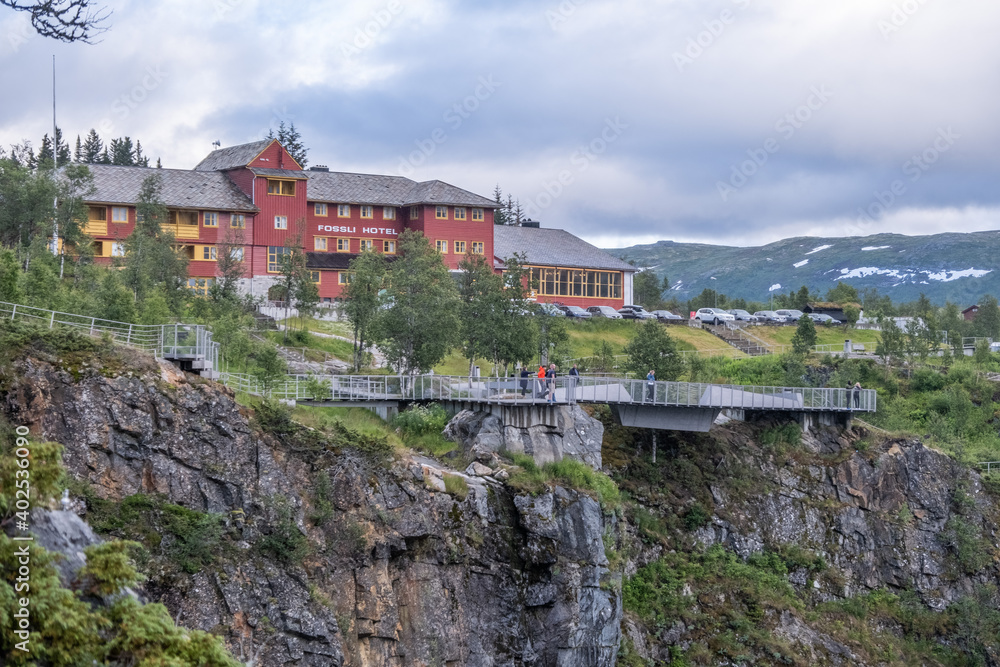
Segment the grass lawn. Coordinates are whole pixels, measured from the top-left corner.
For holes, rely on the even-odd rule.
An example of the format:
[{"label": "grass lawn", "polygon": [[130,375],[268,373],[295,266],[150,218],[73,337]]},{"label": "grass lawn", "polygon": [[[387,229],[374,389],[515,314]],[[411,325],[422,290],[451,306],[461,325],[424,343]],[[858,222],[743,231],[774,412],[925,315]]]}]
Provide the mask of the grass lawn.
[{"label": "grass lawn", "polygon": [[[341,360],[350,363],[353,357],[353,346],[351,342],[317,336],[310,336],[307,348],[306,356],[309,361],[321,362],[325,360],[324,352]],[[269,331],[266,335],[272,342],[292,349],[304,347],[291,341],[283,342],[283,332],[277,331]]]},{"label": "grass lawn", "polygon": [[[817,335],[816,345],[833,345],[842,346],[846,339],[851,339],[853,343],[865,344],[867,349],[869,345],[873,346],[878,342],[880,331],[847,328],[842,326],[832,327],[818,324],[815,328]],[[790,345],[796,330],[796,326],[755,326],[746,328],[753,335],[769,343],[779,345]]]},{"label": "grass lawn", "polygon": [[[345,322],[335,322],[310,318],[304,318],[305,328],[309,331],[346,337],[351,338],[353,334],[349,323]],[[299,317],[284,319],[279,322],[291,329],[301,329],[303,324],[303,318]]]}]

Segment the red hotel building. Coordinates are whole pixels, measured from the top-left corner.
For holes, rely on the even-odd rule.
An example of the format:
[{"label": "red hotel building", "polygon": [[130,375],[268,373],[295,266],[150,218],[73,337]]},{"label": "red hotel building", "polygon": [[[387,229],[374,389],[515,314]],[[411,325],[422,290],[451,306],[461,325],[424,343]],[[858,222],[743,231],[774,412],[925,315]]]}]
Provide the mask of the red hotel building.
[{"label": "red hotel building", "polygon": [[[154,173],[162,178],[161,199],[169,210],[169,229],[189,257],[189,287],[203,294],[216,276],[218,243],[237,242],[246,268],[243,289],[255,295],[265,295],[275,282],[286,241],[300,233],[322,301],[337,298],[348,278],[348,263],[365,248],[391,255],[397,251],[397,237],[403,229],[420,230],[438,250],[447,266],[455,271],[465,253],[483,254],[501,271],[503,259],[516,252],[524,253],[540,284],[538,299],[576,305],[621,305],[631,302],[632,267],[561,230],[494,227],[496,202],[441,181],[416,182],[404,177],[333,172],[319,166],[303,170],[277,140],[265,140],[213,151],[192,170],[158,169],[89,164],[94,177],[94,192],[88,196],[89,220],[86,230],[95,240],[95,254],[106,261],[123,252],[122,242],[134,228],[137,199],[143,180]],[[501,237],[503,248],[494,247],[495,234]]]}]

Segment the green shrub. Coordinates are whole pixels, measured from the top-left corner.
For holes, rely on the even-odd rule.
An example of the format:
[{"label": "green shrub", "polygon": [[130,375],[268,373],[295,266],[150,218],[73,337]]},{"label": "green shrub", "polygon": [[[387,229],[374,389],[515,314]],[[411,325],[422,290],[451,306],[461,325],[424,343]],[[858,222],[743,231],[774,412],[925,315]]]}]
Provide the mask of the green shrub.
[{"label": "green shrub", "polygon": [[711,519],[711,515],[701,503],[695,501],[684,515],[684,526],[690,533],[708,524]]},{"label": "green shrub", "polygon": [[309,345],[311,338],[309,331],[301,329],[297,330],[292,330],[287,332],[288,345],[292,346],[302,347]]},{"label": "green shrub", "polygon": [[912,390],[920,392],[938,391],[945,386],[946,380],[942,374],[934,370],[923,368],[914,372],[910,382],[910,386]]},{"label": "green shrub", "polygon": [[[100,499],[86,493],[89,523],[96,532],[139,541],[149,553],[160,554],[185,572],[196,573],[215,564],[217,559],[228,554],[228,545],[225,539],[222,516],[193,510],[166,502],[164,495],[136,494],[117,502]],[[142,564],[149,555],[144,550],[134,554],[135,560]]]},{"label": "green shrub", "polygon": [[321,526],[332,518],[334,509],[332,501],[333,489],[329,474],[325,471],[321,470],[316,473],[313,478],[312,489],[312,511],[309,518],[314,525]]},{"label": "green shrub", "polygon": [[256,550],[262,555],[276,560],[287,565],[300,564],[310,551],[308,540],[299,529],[294,520],[292,507],[286,498],[282,496],[274,496],[267,503],[271,516],[263,536],[257,541]]},{"label": "green shrub", "polygon": [[759,439],[762,444],[768,447],[778,448],[782,445],[798,446],[801,442],[802,433],[800,425],[796,422],[789,422],[784,424],[764,429],[759,435]]},{"label": "green shrub", "polygon": [[396,415],[392,421],[392,425],[406,436],[417,437],[432,434],[440,434],[444,429],[448,420],[447,413],[438,403],[428,405],[415,405]]},{"label": "green shrub", "polygon": [[137,572],[129,557],[129,551],[141,548],[140,544],[130,541],[115,540],[85,547],[86,564],[78,573],[79,578],[87,583],[87,587],[90,592],[103,596],[109,596],[127,587],[134,586],[145,578]]},{"label": "green shrub", "polygon": [[953,515],[948,521],[939,537],[946,544],[952,548],[956,559],[963,572],[970,574],[978,572],[991,562],[991,545],[989,541],[982,538],[978,529],[968,521],[961,516]]}]

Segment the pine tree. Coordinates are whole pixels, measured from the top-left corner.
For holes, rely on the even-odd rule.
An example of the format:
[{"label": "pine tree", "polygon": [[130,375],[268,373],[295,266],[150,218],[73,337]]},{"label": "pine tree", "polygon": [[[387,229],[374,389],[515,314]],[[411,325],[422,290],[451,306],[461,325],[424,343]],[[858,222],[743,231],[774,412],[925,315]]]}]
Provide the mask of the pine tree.
[{"label": "pine tree", "polygon": [[[304,169],[308,163],[307,157],[308,149],[304,147],[301,141],[301,136],[293,122],[287,128],[283,120],[279,124],[277,139],[287,151],[292,158]],[[269,132],[269,138],[273,138],[273,134]]]},{"label": "pine tree", "polygon": [[498,225],[504,225],[509,224],[505,207],[502,191],[498,183],[494,191],[494,200],[497,205],[497,208],[494,214],[494,222]]},{"label": "pine tree", "polygon": [[107,145],[103,149],[99,158],[98,163],[107,165],[112,164]]},{"label": "pine tree", "polygon": [[[51,137],[46,133],[42,140],[40,149],[37,158],[37,168],[44,169],[50,169],[53,165],[53,147]],[[64,141],[61,129],[56,127],[56,143],[58,155],[57,166],[63,166],[70,163],[71,159],[71,151],[69,145]]]},{"label": "pine tree", "polygon": [[78,133],[76,140],[76,144],[74,154],[74,161],[78,163],[82,162],[83,152],[81,138]]},{"label": "pine tree", "polygon": [[94,164],[102,161],[102,153],[104,150],[104,146],[103,142],[100,138],[95,129],[91,129],[83,143],[82,159],[77,160],[89,164]]},{"label": "pine tree", "polygon": [[112,139],[110,146],[111,158],[111,164],[115,165],[128,166],[135,165],[135,152],[131,138],[126,135],[124,138]]},{"label": "pine tree", "polygon": [[135,146],[134,163],[136,166],[147,167],[149,166],[149,158],[142,155],[142,151],[141,142],[137,140]]}]

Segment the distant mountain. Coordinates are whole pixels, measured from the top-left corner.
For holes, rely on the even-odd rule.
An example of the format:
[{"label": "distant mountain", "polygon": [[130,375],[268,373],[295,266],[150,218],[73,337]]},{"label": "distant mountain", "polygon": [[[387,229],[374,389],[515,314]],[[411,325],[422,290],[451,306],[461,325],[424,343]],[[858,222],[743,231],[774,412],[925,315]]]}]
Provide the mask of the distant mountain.
[{"label": "distant mountain", "polygon": [[824,238],[803,237],[787,239],[759,247],[734,247],[666,241],[607,251],[668,277],[678,299],[692,298],[706,288],[717,289],[721,294],[766,302],[771,291],[786,293],[803,285],[824,295],[839,279],[857,288],[875,287],[895,301],[911,301],[924,292],[935,303],[942,304],[948,300],[964,305],[974,304],[982,294],[1000,295],[1000,231],[969,233],[951,233],[926,236],[883,234],[864,237]]}]

